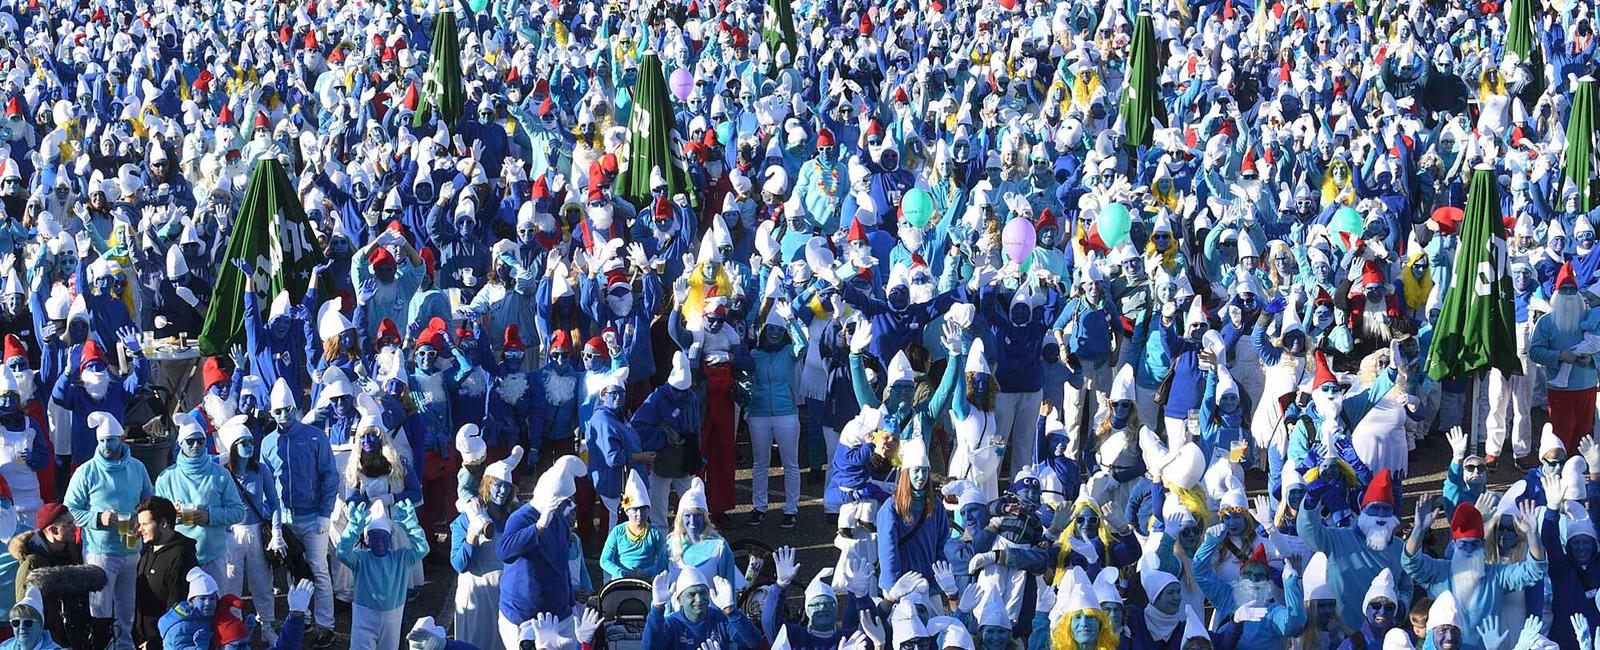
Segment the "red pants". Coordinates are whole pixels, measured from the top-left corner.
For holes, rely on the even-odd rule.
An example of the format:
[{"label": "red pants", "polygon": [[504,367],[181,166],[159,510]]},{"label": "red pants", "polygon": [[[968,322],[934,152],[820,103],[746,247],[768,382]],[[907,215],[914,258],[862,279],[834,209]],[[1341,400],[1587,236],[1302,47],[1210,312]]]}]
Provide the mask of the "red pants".
[{"label": "red pants", "polygon": [[734,402],[732,393],[733,373],[729,365],[707,369],[706,412],[702,431],[701,450],[706,462],[701,474],[706,486],[707,505],[711,514],[724,514],[734,507],[734,479],[736,467]]},{"label": "red pants", "polygon": [[422,474],[423,502],[418,512],[420,525],[430,536],[441,531],[446,531],[457,515],[455,504],[457,497],[457,471],[460,465],[460,457],[453,454],[446,458],[437,449],[424,452]]},{"label": "red pants", "polygon": [[1563,442],[1569,455],[1577,453],[1578,441],[1592,432],[1596,410],[1596,388],[1569,391],[1565,390],[1548,389],[1548,400],[1549,420],[1557,438]]}]

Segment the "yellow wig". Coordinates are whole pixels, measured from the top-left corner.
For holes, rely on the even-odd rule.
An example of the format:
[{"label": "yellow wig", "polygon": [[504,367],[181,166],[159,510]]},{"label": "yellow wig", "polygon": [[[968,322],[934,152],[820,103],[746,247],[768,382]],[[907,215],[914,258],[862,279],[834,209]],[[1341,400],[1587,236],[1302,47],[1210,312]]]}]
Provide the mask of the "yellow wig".
[{"label": "yellow wig", "polygon": [[1078,531],[1077,518],[1080,513],[1087,510],[1101,520],[1102,524],[1098,531],[1098,537],[1109,553],[1112,539],[1107,527],[1103,525],[1104,520],[1100,508],[1090,500],[1079,500],[1072,508],[1070,522],[1058,538],[1060,549],[1057,560],[1056,573],[1056,586],[1060,585],[1065,576],[1070,575],[1068,560],[1072,547],[1073,540],[1077,538]]},{"label": "yellow wig", "polygon": [[[1052,626],[1050,637],[1052,650],[1116,650],[1120,644],[1119,633],[1113,626],[1109,616],[1103,609],[1084,609],[1068,613]],[[1075,615],[1081,611],[1101,621],[1099,633],[1092,645],[1079,644],[1071,633],[1070,623]]]}]

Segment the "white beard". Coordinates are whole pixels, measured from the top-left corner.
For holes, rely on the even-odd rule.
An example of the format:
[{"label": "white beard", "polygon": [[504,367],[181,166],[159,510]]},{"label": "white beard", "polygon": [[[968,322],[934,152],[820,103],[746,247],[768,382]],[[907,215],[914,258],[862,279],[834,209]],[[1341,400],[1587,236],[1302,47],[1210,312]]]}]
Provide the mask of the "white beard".
[{"label": "white beard", "polygon": [[1362,315],[1361,330],[1368,337],[1389,340],[1390,332],[1386,311],[1388,307],[1384,298],[1376,301],[1368,300]]},{"label": "white beard", "polygon": [[444,383],[444,376],[443,371],[417,376],[417,381],[425,403],[430,404],[444,403],[448,398]]},{"label": "white beard", "polygon": [[[518,402],[528,386],[527,375],[523,373],[515,373],[502,378],[495,388],[496,396],[506,404],[514,404]],[[547,390],[551,382],[547,379],[546,384]]]},{"label": "white beard", "polygon": [[202,399],[202,407],[203,411],[215,427],[219,427],[236,414],[236,405],[232,399],[222,399],[212,393],[206,393]]},{"label": "white beard", "polygon": [[613,221],[613,214],[611,205],[607,205],[602,207],[594,207],[586,208],[585,214],[594,228],[601,230],[609,229]]},{"label": "white beard", "polygon": [[482,369],[475,369],[468,374],[459,381],[457,386],[458,390],[462,395],[470,397],[480,397],[484,395],[487,389],[486,382]]},{"label": "white beard", "polygon": [[1272,601],[1274,593],[1272,584],[1267,581],[1241,580],[1235,583],[1233,590],[1235,604],[1236,608],[1265,606]]},{"label": "white beard", "polygon": [[576,396],[577,378],[573,376],[568,376],[553,372],[543,373],[542,380],[546,400],[549,404],[557,406],[566,404]]},{"label": "white beard", "polygon": [[1458,549],[1450,560],[1451,580],[1452,590],[1459,603],[1471,603],[1486,574],[1486,567],[1483,550],[1479,550],[1469,553],[1463,553]]},{"label": "white beard", "polygon": [[1379,518],[1363,513],[1358,516],[1356,528],[1363,534],[1365,544],[1369,550],[1382,552],[1393,542],[1393,532],[1400,522],[1394,517]]},{"label": "white beard", "polygon": [[29,370],[18,372],[13,372],[12,377],[18,388],[19,395],[24,404],[31,401],[34,396],[36,389],[34,382],[34,372]]},{"label": "white beard", "polygon": [[1558,292],[1550,301],[1552,311],[1549,317],[1553,318],[1556,329],[1560,332],[1575,332],[1579,328],[1586,309],[1585,300],[1576,294],[1570,295],[1563,294]]},{"label": "white beard", "polygon": [[375,376],[382,378],[403,376],[404,360],[400,348],[393,346],[386,346],[376,355],[375,370]]},{"label": "white beard", "polygon": [[93,400],[99,401],[105,398],[109,391],[110,385],[110,379],[109,374],[105,371],[98,371],[96,372],[83,372],[81,376],[82,383],[85,390]]}]

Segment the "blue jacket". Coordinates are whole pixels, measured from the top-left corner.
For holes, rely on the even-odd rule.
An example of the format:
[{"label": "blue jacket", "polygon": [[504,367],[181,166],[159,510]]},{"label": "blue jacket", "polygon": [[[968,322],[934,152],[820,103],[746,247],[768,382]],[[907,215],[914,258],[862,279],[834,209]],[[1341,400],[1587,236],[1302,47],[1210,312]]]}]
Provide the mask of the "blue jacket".
[{"label": "blue jacket", "polygon": [[244,511],[244,518],[241,523],[252,525],[267,523],[275,527],[281,523],[279,503],[275,480],[271,472],[264,463],[257,462],[254,470],[249,469],[248,465],[242,467],[236,477],[238,486],[242,487],[240,497]]},{"label": "blue jacket", "polygon": [[165,650],[210,650],[213,633],[213,618],[203,616],[193,610],[187,601],[178,603],[159,619],[158,626],[162,636],[161,643]]},{"label": "blue jacket", "polygon": [[781,629],[787,629],[787,639],[792,650],[833,650],[839,646],[841,641],[854,633],[859,626],[861,612],[872,606],[870,600],[858,599],[847,593],[841,592],[836,595],[837,602],[842,606],[842,614],[838,617],[833,635],[823,638],[812,634],[803,621],[789,621],[789,609],[783,606],[784,601],[795,592],[803,592],[803,589],[797,589],[794,583],[782,588],[775,585],[768,589],[761,612],[762,628],[766,634],[766,642],[772,643]]},{"label": "blue jacket", "polygon": [[155,494],[175,503],[205,507],[209,518],[208,523],[202,526],[192,525],[180,525],[176,528],[182,534],[196,541],[196,560],[203,565],[225,556],[229,527],[244,520],[245,508],[233,479],[225,469],[204,455],[196,458],[180,456],[175,464],[165,469],[158,478],[154,488]]},{"label": "blue jacket", "polygon": [[627,351],[627,364],[630,369],[631,381],[643,381],[654,375],[656,370],[651,338],[648,333],[661,300],[661,279],[654,273],[645,273],[641,280],[642,290],[634,294],[634,304],[627,315],[617,316],[605,302],[604,289],[594,277],[586,276],[579,282],[579,304],[585,313],[596,325],[598,329],[611,328],[616,331],[620,341],[630,329],[641,334],[631,338],[634,342]]},{"label": "blue jacket", "polygon": [[330,444],[323,432],[309,425],[297,422],[292,424],[287,434],[280,430],[267,434],[260,447],[261,461],[274,478],[275,498],[292,519],[331,517],[340,486],[342,468],[336,467]]},{"label": "blue jacket", "polygon": [[[1246,650],[1275,650],[1283,647],[1283,640],[1300,634],[1307,620],[1307,616],[1300,575],[1286,575],[1283,579],[1283,602],[1266,605],[1267,613],[1263,619],[1243,623],[1238,648]],[[1217,574],[1213,561],[1222,539],[1221,535],[1207,535],[1196,552],[1192,565],[1197,583],[1219,613],[1231,618],[1238,605],[1234,601],[1233,584],[1225,581]]]},{"label": "blue jacket", "polygon": [[655,388],[633,414],[631,422],[637,434],[642,451],[658,451],[665,446],[667,429],[686,440],[698,441],[704,418],[704,408],[693,390],[679,390],[668,385],[662,385]]},{"label": "blue jacket", "polygon": [[626,470],[632,465],[632,455],[641,451],[639,437],[633,427],[614,410],[605,406],[596,406],[592,416],[585,424],[585,439],[589,447],[588,462],[589,475],[596,493],[607,498],[620,498]]},{"label": "blue jacket", "polygon": [[[365,547],[357,548],[355,543],[362,538],[365,521],[354,522],[346,526],[336,551],[337,558],[350,568],[353,581],[354,604],[376,610],[388,611],[403,607],[412,569],[429,551],[428,538],[421,528],[412,507],[397,500],[398,505],[392,511],[395,541],[386,556],[378,557]],[[402,544],[398,538],[403,535],[408,538],[409,544]]]},{"label": "blue jacket", "polygon": [[999,297],[993,292],[986,291],[980,298],[981,336],[985,341],[988,359],[993,364],[993,374],[1002,393],[1029,393],[1040,390],[1043,385],[1043,363],[1041,353],[1046,330],[1057,317],[1044,307],[1033,308],[1031,317],[1026,324],[1018,325],[1011,322],[1009,305],[1002,305]]},{"label": "blue jacket", "polygon": [[[74,466],[82,465],[94,454],[97,444],[95,432],[86,422],[88,414],[98,411],[106,412],[119,421],[123,418],[134,393],[149,380],[149,363],[142,354],[133,359],[133,373],[119,381],[113,373],[105,398],[97,401],[90,397],[78,379],[79,373],[72,368],[62,373],[53,387],[52,401],[71,413],[70,424],[72,435],[72,462]],[[81,368],[80,347],[71,356],[76,368]],[[58,454],[66,451],[57,449]]]},{"label": "blue jacket", "polygon": [[71,477],[63,503],[71,512],[76,523],[83,531],[84,553],[117,556],[137,555],[142,542],[136,541],[132,549],[125,545],[115,527],[108,528],[101,525],[100,514],[109,510],[132,517],[139,502],[154,493],[145,467],[131,457],[131,451],[126,449],[120,458],[111,461],[96,452],[88,463],[79,466]]},{"label": "blue jacket", "polygon": [[745,417],[765,417],[790,416],[798,413],[793,384],[796,366],[804,357],[807,346],[806,335],[798,320],[790,319],[786,324],[789,340],[788,344],[776,350],[769,351],[757,346],[751,348],[753,367],[749,376],[749,402],[744,410]]},{"label": "blue jacket", "polygon": [[647,619],[641,645],[642,650],[697,650],[709,639],[716,638],[724,649],[753,650],[761,645],[760,633],[742,610],[736,608],[729,614],[713,606],[709,606],[700,623],[691,623],[680,610],[666,615],[664,607],[652,607]]},{"label": "blue jacket", "polygon": [[1367,590],[1382,570],[1388,568],[1397,581],[1397,591],[1408,606],[1412,577],[1401,570],[1401,557],[1405,541],[1395,538],[1384,551],[1373,551],[1353,528],[1329,528],[1319,507],[1302,506],[1297,513],[1297,532],[1310,548],[1327,554],[1330,566],[1336,566],[1340,570],[1328,572],[1328,585],[1338,596],[1339,614],[1349,629],[1358,629],[1365,617],[1363,601]]},{"label": "blue jacket", "polygon": [[244,298],[244,322],[251,373],[259,376],[268,387],[273,386],[278,378],[284,379],[293,395],[298,399],[303,392],[308,364],[305,354],[306,345],[305,324],[293,315],[283,315],[279,317],[287,322],[286,334],[281,337],[273,335],[270,322],[264,325],[258,299],[254,292],[246,291]]},{"label": "blue jacket", "polygon": [[[1591,628],[1600,623],[1600,611],[1597,611],[1595,599],[1589,596],[1600,588],[1600,563],[1592,560],[1586,565],[1580,565],[1567,555],[1561,518],[1557,512],[1546,510],[1539,533],[1546,549],[1549,572],[1549,600],[1554,621],[1569,621],[1573,615],[1580,614],[1586,617]],[[1562,648],[1579,647],[1570,625],[1557,624],[1551,626],[1548,637]]]},{"label": "blue jacket", "polygon": [[525,621],[540,613],[550,613],[559,618],[570,616],[573,610],[574,596],[568,560],[571,542],[568,526],[555,520],[542,531],[535,527],[541,513],[530,505],[523,505],[509,517],[498,538],[496,548],[505,565],[501,581],[499,608],[501,615],[511,621]]}]

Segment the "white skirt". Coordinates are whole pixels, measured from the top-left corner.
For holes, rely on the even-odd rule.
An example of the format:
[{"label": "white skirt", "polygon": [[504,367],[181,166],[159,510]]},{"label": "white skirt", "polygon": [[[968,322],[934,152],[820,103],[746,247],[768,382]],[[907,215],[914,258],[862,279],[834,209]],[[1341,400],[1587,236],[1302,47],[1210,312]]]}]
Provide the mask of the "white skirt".
[{"label": "white skirt", "polygon": [[501,641],[498,630],[499,604],[501,571],[497,570],[480,576],[469,572],[458,574],[455,597],[453,638],[470,644],[482,650],[493,650],[500,647]]}]

